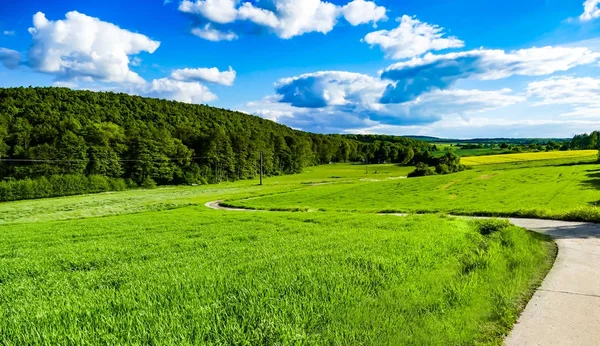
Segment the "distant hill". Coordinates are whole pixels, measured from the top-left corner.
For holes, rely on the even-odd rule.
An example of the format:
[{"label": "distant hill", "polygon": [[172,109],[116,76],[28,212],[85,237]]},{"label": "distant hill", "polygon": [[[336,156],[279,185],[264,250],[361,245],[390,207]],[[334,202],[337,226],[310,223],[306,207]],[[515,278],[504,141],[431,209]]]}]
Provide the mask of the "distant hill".
[{"label": "distant hill", "polygon": [[498,144],[502,143],[515,144],[544,144],[550,142],[567,142],[572,140],[569,138],[485,138],[463,139],[459,139],[441,138],[425,136],[405,136],[408,138],[423,141],[430,143],[457,143]]},{"label": "distant hill", "polygon": [[408,162],[414,152],[429,148],[429,143],[407,138],[400,139],[385,136],[321,135],[294,130],[286,126],[251,115],[202,105],[194,105],[122,94],[72,90],[64,88],[0,88],[0,180],[27,179],[62,175],[100,176],[125,179],[138,184],[147,182],[163,184],[198,183],[228,181],[255,177],[259,171],[260,153],[263,153],[265,174],[274,175],[300,172],[306,166],[336,162],[361,161],[367,158],[371,162]]}]

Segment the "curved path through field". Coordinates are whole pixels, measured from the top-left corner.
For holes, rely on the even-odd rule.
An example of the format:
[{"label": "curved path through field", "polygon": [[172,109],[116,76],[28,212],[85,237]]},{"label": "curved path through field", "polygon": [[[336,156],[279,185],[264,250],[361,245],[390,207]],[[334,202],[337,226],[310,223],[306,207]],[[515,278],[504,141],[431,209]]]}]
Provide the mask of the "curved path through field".
[{"label": "curved path through field", "polygon": [[[515,225],[540,233],[546,234],[552,237],[558,245],[558,255],[553,267],[526,307],[512,331],[505,341],[505,345],[600,345],[600,224],[533,219],[520,219],[512,218],[508,220]],[[251,210],[225,207],[220,205],[220,201],[206,203],[207,207],[220,210],[243,211]]]}]

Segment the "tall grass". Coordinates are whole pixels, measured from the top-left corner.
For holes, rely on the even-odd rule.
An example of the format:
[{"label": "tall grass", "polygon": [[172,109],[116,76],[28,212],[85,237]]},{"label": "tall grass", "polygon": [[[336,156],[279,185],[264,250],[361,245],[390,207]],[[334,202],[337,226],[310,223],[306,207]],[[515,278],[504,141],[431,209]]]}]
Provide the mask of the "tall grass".
[{"label": "tall grass", "polygon": [[433,216],[401,218],[390,216],[336,213],[295,214],[291,213],[239,213],[212,211],[197,207],[176,210],[61,222],[27,223],[0,226],[0,343],[8,345],[58,344],[63,345],[131,344],[180,345],[336,344],[341,345],[457,344],[500,343],[534,288],[549,268],[554,250],[552,243],[545,238],[506,224],[484,223]]}]

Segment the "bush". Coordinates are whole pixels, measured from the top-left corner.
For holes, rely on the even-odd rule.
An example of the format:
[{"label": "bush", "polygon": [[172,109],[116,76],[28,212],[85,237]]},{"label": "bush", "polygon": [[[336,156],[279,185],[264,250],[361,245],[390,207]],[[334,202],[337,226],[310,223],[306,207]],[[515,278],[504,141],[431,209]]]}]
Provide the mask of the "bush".
[{"label": "bush", "polygon": [[0,202],[9,201],[62,196],[110,191],[119,191],[127,189],[127,185],[123,179],[115,179],[97,175],[87,177],[83,175],[55,175],[48,178],[43,177],[33,180],[28,179],[7,181],[0,182]]},{"label": "bush", "polygon": [[408,177],[419,177],[432,175],[436,175],[436,170],[435,172],[434,168],[430,167],[426,164],[422,163],[417,163],[416,168],[414,171],[408,174]]},{"label": "bush", "polygon": [[151,178],[146,178],[141,184],[140,186],[143,188],[148,189],[153,189],[157,187],[157,185],[155,181]]}]

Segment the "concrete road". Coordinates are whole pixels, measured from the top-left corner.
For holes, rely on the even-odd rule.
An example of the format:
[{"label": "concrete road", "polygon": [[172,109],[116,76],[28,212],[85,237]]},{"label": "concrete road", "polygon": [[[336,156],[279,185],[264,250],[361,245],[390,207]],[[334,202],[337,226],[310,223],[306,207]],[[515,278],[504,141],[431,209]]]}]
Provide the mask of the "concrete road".
[{"label": "concrete road", "polygon": [[513,224],[534,231],[552,236],[555,240],[559,249],[555,264],[524,310],[509,336],[505,340],[505,345],[600,345],[600,225],[588,223],[527,219],[510,219]]}]

